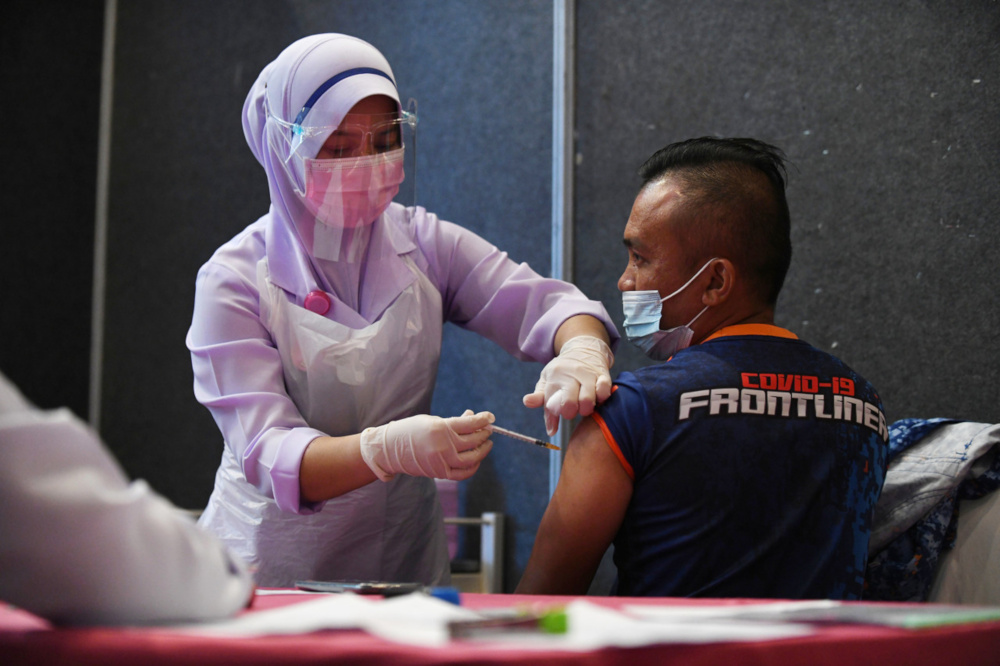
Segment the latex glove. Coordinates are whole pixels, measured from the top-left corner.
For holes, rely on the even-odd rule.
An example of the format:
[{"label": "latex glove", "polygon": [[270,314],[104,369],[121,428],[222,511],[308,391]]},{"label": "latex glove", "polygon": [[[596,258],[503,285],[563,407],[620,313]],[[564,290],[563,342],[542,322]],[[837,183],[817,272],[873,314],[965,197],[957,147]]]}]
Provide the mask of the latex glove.
[{"label": "latex glove", "polygon": [[599,338],[591,336],[577,336],[566,341],[561,348],[559,354],[544,367],[533,393],[524,396],[523,403],[530,409],[544,405],[546,431],[551,436],[557,431],[560,417],[569,419],[579,415],[586,416],[592,413],[596,405],[608,398],[613,387],[609,371],[614,361],[614,356],[609,346]]},{"label": "latex glove", "polygon": [[361,434],[361,453],[365,462],[381,481],[388,481],[396,474],[458,480],[463,480],[472,476],[491,449],[490,432],[486,427],[496,420],[491,412],[474,413],[468,409],[462,416],[446,418],[428,415],[417,415],[377,427],[367,428]]}]

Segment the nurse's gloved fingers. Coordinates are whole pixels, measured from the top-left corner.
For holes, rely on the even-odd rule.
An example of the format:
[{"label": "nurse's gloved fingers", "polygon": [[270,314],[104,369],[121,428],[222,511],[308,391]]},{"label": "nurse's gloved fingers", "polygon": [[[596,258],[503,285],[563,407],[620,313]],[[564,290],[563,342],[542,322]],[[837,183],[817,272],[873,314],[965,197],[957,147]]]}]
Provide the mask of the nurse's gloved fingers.
[{"label": "nurse's gloved fingers", "polygon": [[545,398],[545,407],[546,411],[556,413],[561,412],[563,405],[567,402],[568,394],[562,386],[551,385],[547,387]]},{"label": "nurse's gloved fingers", "polygon": [[523,396],[522,401],[525,406],[531,408],[541,407],[545,402],[545,391],[547,382],[544,371],[537,382],[533,392]]},{"label": "nurse's gloved fingers", "polygon": [[445,478],[456,481],[462,481],[472,477],[479,468],[480,464],[478,462],[473,465],[465,468],[454,468],[450,470]]},{"label": "nurse's gloved fingers", "polygon": [[604,372],[598,377],[595,388],[596,392],[596,404],[601,404],[610,397],[613,387],[612,379],[609,372]]},{"label": "nurse's gloved fingers", "polygon": [[557,390],[547,397],[546,404],[546,411],[564,418],[571,419],[577,415],[579,408],[579,398],[581,389],[581,385],[577,382],[572,380],[565,380]]},{"label": "nurse's gloved fingers", "polygon": [[577,402],[578,415],[587,416],[593,413],[597,400],[597,386],[587,383],[581,384]]},{"label": "nurse's gloved fingers", "polygon": [[544,411],[544,418],[546,433],[550,436],[554,435],[558,428],[560,416],[558,412],[552,412],[547,407]]},{"label": "nurse's gloved fingers", "polygon": [[492,440],[486,440],[474,448],[459,452],[457,455],[457,463],[451,465],[455,468],[465,468],[471,465],[478,465],[490,452],[492,448]]},{"label": "nurse's gloved fingers", "polygon": [[[564,343],[558,356],[549,362],[541,375],[547,379],[545,408],[548,413],[570,419],[580,414],[587,415],[593,412],[594,406],[608,397],[611,391],[611,380],[609,370],[615,359],[609,347],[603,340],[590,336],[577,336]],[[561,402],[556,401],[555,394],[561,390],[565,392],[560,398]]]},{"label": "nurse's gloved fingers", "polygon": [[461,416],[455,417],[450,417],[444,420],[447,425],[455,434],[462,435],[484,429],[495,421],[494,415],[490,412],[486,411],[474,413],[470,410],[466,410]]},{"label": "nurse's gloved fingers", "polygon": [[492,448],[492,442],[488,440],[478,447],[458,454],[460,459],[459,463],[452,465],[446,478],[453,480],[463,480],[469,478],[478,470],[483,459],[488,455]]},{"label": "nurse's gloved fingers", "polygon": [[[460,451],[474,449],[489,439],[491,432],[486,428],[494,418],[488,411],[449,419],[424,414],[413,416],[363,431],[361,435],[361,453],[364,460],[380,480],[387,481],[395,474],[401,473],[416,476],[447,478],[452,467],[464,467],[470,463],[459,458]],[[470,431],[466,433],[456,432],[456,428]]]},{"label": "nurse's gloved fingers", "polygon": [[558,430],[559,422],[559,416],[551,414],[546,410],[544,413],[544,418],[546,431],[549,436],[554,436]]},{"label": "nurse's gloved fingers", "polygon": [[537,392],[530,393],[523,396],[522,401],[524,405],[529,408],[535,408],[543,406],[545,402],[545,398],[544,391],[535,391]]},{"label": "nurse's gloved fingers", "polygon": [[544,421],[547,434],[550,436],[554,435],[558,428],[559,422],[559,415],[564,403],[564,392],[559,388],[554,385],[546,385],[543,389],[547,391],[547,395],[543,395],[537,406],[544,406]]},{"label": "nurse's gloved fingers", "polygon": [[490,440],[493,431],[484,428],[467,434],[454,436],[452,442],[454,447],[454,451],[460,454],[467,451],[474,450]]}]

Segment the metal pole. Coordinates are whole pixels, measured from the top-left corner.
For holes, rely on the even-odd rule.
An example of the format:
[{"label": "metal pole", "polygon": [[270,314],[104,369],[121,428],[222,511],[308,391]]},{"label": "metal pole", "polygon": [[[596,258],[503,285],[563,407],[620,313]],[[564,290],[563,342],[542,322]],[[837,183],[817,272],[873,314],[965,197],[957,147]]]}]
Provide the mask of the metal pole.
[{"label": "metal pole", "polygon": [[94,430],[99,430],[102,398],[103,355],[106,283],[106,262],[110,160],[111,122],[113,99],[113,80],[117,0],[106,0],[105,6],[99,123],[95,223],[91,337],[89,403],[89,421]]},{"label": "metal pole", "polygon": [[[552,215],[551,276],[568,282],[573,280],[573,232],[574,102],[575,0],[553,0],[553,84],[552,169]],[[553,494],[561,471],[562,451],[550,451],[549,463],[549,493]],[[568,439],[568,424],[564,420],[551,442],[564,449]]]}]

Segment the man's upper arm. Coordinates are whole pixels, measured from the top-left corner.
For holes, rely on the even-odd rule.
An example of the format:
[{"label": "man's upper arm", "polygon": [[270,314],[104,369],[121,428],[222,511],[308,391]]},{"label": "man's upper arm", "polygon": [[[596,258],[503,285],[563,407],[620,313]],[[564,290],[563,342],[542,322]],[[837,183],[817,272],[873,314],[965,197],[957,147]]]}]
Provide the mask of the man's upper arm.
[{"label": "man's upper arm", "polygon": [[574,433],[568,446],[557,488],[543,517],[526,570],[517,589],[518,593],[541,594],[585,594],[603,555],[619,529],[632,495],[632,481],[594,418],[584,418]]}]

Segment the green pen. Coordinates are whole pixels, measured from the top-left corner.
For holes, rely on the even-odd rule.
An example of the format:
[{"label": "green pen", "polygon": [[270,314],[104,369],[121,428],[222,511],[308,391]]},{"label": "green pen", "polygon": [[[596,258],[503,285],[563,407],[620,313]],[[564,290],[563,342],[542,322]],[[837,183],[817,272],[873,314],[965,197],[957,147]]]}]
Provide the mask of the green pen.
[{"label": "green pen", "polygon": [[524,633],[566,634],[568,630],[568,619],[564,608],[555,608],[539,613],[520,610],[507,610],[493,613],[484,612],[481,619],[452,621],[448,624],[449,634],[452,639],[482,638],[486,637]]}]

